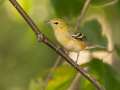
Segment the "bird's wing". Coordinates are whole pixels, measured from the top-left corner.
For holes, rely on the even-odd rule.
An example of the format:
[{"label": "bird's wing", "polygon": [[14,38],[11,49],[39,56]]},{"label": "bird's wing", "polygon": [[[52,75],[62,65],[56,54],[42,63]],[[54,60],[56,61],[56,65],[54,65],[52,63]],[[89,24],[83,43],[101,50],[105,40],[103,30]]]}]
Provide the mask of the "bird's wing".
[{"label": "bird's wing", "polygon": [[92,49],[97,48],[102,49],[106,49],[106,47],[104,46],[93,44],[89,43],[87,40],[86,36],[85,36],[81,33],[77,32],[79,33],[72,34],[72,36],[73,38],[78,40],[83,41],[86,43],[87,47],[86,49]]},{"label": "bird's wing", "polygon": [[72,34],[72,36],[73,38],[79,40],[84,41],[88,40],[86,38],[86,36],[85,36],[81,33],[74,33],[76,34]]}]

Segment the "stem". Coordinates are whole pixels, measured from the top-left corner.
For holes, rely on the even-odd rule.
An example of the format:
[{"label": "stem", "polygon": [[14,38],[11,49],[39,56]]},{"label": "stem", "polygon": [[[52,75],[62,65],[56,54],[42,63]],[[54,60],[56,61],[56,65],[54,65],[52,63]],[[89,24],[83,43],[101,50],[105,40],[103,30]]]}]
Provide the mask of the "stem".
[{"label": "stem", "polygon": [[76,73],[76,75],[72,82],[70,86],[67,90],[80,90],[80,89],[79,86],[80,88],[79,82],[80,84],[80,79],[81,75],[78,73]]},{"label": "stem", "polygon": [[77,22],[75,28],[75,30],[79,30],[80,28],[80,24],[85,15],[86,12],[88,8],[91,1],[92,0],[86,0],[81,12],[80,11],[80,15],[78,17]]},{"label": "stem", "polygon": [[107,7],[113,5],[117,3],[118,3],[119,0],[114,0],[110,1],[107,3],[100,5],[95,6],[101,8],[104,7],[102,8]]},{"label": "stem", "polygon": [[46,88],[48,84],[48,83],[52,76],[52,72],[59,66],[61,60],[61,56],[58,56],[55,62],[50,70],[47,75],[45,79],[45,84],[44,88]]},{"label": "stem", "polygon": [[91,76],[82,68],[77,64],[65,53],[64,52],[61,48],[57,48],[59,47],[57,46],[50,40],[41,32],[40,31],[40,30],[34,22],[30,17],[19,4],[16,0],[9,0],[19,13],[24,19],[27,23],[32,29],[32,31],[36,34],[38,41],[38,42],[42,42],[52,49],[58,54],[62,57],[72,66],[88,80],[95,86],[97,90],[103,90],[102,86],[100,85],[98,81]]}]

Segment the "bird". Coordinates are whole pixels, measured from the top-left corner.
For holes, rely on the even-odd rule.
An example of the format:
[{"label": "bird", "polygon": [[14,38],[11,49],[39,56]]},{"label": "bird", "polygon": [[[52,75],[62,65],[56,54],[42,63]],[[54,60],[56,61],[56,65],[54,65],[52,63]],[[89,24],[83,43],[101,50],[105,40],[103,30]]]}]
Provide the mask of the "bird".
[{"label": "bird", "polygon": [[54,35],[57,40],[65,49],[69,51],[78,52],[85,49],[87,46],[86,42],[85,41],[86,37],[81,33],[77,33],[73,34],[70,33],[69,27],[66,22],[62,19],[56,18],[52,19],[47,22],[52,26],[54,33]]},{"label": "bird", "polygon": [[49,20],[48,21],[48,22],[51,26],[54,32],[54,35],[57,40],[60,44],[61,45],[63,46],[61,47],[65,47],[63,48],[69,52],[77,52],[78,53],[76,61],[77,62],[79,55],[80,51],[85,49],[87,46],[86,39],[86,35],[85,37],[82,33],[78,32],[73,34],[71,33],[70,32],[69,26],[63,19],[56,18]]}]

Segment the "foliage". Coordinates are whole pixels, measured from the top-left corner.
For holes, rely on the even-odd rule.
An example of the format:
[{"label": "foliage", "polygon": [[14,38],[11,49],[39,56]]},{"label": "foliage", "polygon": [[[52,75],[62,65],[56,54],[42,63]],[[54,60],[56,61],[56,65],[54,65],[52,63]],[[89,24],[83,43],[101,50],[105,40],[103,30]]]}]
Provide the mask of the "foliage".
[{"label": "foliage", "polygon": [[[27,90],[25,89],[34,90],[40,90],[39,88],[43,87],[44,85],[43,77],[52,65],[53,63],[56,59],[57,55],[49,48],[42,44],[38,44],[35,36],[28,26],[27,25],[16,11],[8,1],[9,0],[0,0],[0,55],[0,90]],[[75,26],[78,15],[79,16],[85,1],[86,0],[30,0],[28,1],[24,0],[20,0],[24,2],[22,3],[21,4],[27,12],[39,26],[42,30],[43,33],[48,36],[51,40],[55,40],[53,33],[50,27],[45,24],[44,21],[45,21],[52,17],[57,17],[64,18],[68,23],[72,24],[74,24],[70,26]],[[111,27],[113,36],[113,40],[115,44],[117,46],[115,49],[116,53],[120,56],[120,43],[119,38],[120,30],[119,32],[120,26],[120,11],[119,13],[120,7],[120,1],[117,3],[113,5],[106,7],[98,7],[100,6],[107,3],[113,0],[92,0],[91,4],[87,12],[86,13],[85,18],[99,14],[100,15],[106,18]],[[105,86],[106,90],[120,90],[120,79],[119,74],[120,70],[116,71],[110,66],[98,60],[94,59],[88,64],[87,64],[89,68],[89,73],[99,80],[101,84]],[[65,90],[68,88],[74,77],[76,72],[73,68],[68,65],[65,64],[55,69],[56,70],[52,72],[52,80],[49,81],[47,88],[47,90]],[[95,20],[91,20],[89,21],[85,21],[85,22],[81,24],[81,32],[83,32],[87,37],[89,42],[95,43],[106,46],[106,38],[102,36],[101,28],[101,24]],[[86,80],[82,77],[81,76],[80,82],[80,86],[81,90],[94,90],[95,88]],[[120,60],[120,57],[117,59]],[[36,81],[36,77],[37,79],[37,84]]]}]

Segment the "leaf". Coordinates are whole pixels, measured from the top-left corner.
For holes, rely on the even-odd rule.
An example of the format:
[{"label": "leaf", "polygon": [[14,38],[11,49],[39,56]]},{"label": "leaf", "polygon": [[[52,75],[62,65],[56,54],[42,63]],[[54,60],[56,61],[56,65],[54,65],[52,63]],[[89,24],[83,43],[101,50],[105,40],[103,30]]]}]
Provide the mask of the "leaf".
[{"label": "leaf", "polygon": [[106,37],[103,37],[102,33],[101,26],[97,20],[90,20],[92,21],[85,22],[85,24],[81,27],[80,31],[86,35],[84,36],[86,36],[89,43],[95,44],[103,46],[106,46],[107,42],[107,41]]},{"label": "leaf", "polygon": [[40,78],[37,80],[31,80],[29,87],[29,90],[42,90],[42,89],[44,86],[44,81]]},{"label": "leaf", "polygon": [[119,87],[120,83],[120,79],[119,75],[120,77],[119,73],[115,72],[115,70],[114,70],[109,66],[108,65],[103,63],[102,61],[94,59],[91,63],[90,66],[90,70],[93,75],[98,79],[96,80],[99,80],[102,85],[107,89],[105,90],[120,90],[120,85]]},{"label": "leaf", "polygon": [[80,12],[83,6],[84,2],[84,0],[73,0],[75,1],[71,0],[67,1],[69,0],[51,0],[51,2],[55,11],[57,15],[58,16],[64,18],[62,17],[70,18],[77,17],[75,16],[79,15]]},{"label": "leaf", "polygon": [[46,90],[66,90],[66,89],[69,85],[71,82],[71,81],[73,78],[75,74],[75,70],[73,70],[73,68],[67,65],[65,65],[58,67],[53,73],[52,75],[54,76],[52,78],[49,82]]}]

